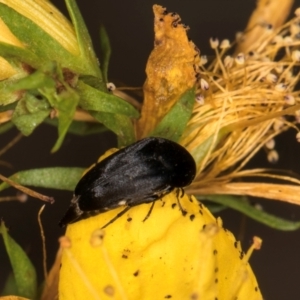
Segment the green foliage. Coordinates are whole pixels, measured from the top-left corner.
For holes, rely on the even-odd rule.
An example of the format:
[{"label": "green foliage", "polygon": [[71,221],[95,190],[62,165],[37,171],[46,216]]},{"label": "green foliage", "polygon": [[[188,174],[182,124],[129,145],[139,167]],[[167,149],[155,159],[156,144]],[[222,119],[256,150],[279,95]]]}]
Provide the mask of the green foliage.
[{"label": "green foliage", "polygon": [[[59,122],[51,122],[58,126],[58,138],[51,152],[57,151],[62,144],[67,132],[77,130],[80,135],[83,129],[91,126],[74,126],[74,116],[77,109],[84,109],[104,125],[98,125],[96,132],[104,132],[104,126],[118,135],[119,145],[126,145],[135,141],[135,137],[131,118],[136,118],[140,115],[132,106],[122,99],[108,92],[106,85],[109,59],[111,50],[105,29],[102,27],[100,31],[103,69],[99,68],[98,60],[94,52],[92,42],[80,12],[74,0],[65,0],[75,31],[79,50],[79,54],[75,55],[67,51],[62,45],[35,23],[8,6],[0,2],[0,16],[13,33],[26,47],[25,49],[4,43],[0,43],[0,55],[6,58],[17,70],[18,74],[12,78],[0,82],[0,105],[1,111],[14,109],[12,120],[13,124],[26,136],[31,134],[35,128],[50,117],[56,116]],[[12,109],[8,104],[14,104]]]},{"label": "green foliage", "polygon": [[25,297],[32,299],[36,299],[37,289],[37,281],[36,272],[34,267],[26,254],[18,244],[10,237],[4,224],[4,222],[1,222],[0,232],[2,235],[5,247],[9,257],[12,266],[15,282],[17,289],[17,295]]},{"label": "green foliage", "polygon": [[[10,179],[19,184],[26,186],[49,188],[63,190],[73,191],[83,172],[84,172],[84,168],[66,167],[53,167],[51,168],[47,168],[33,169],[19,172],[11,176],[10,175]],[[10,185],[4,182],[0,186],[0,191],[1,191],[9,187]]]},{"label": "green foliage", "polygon": [[149,135],[151,136],[162,137],[178,142],[191,116],[195,101],[195,89],[193,88],[188,90],[184,93],[180,97],[178,101],[171,109],[167,114],[157,126],[154,131]]},{"label": "green foliage", "polygon": [[250,204],[245,197],[240,197],[228,195],[202,195],[197,197],[200,201],[206,200],[223,205],[238,211],[255,220],[270,227],[278,230],[287,231],[291,231],[296,230],[300,228],[300,221],[295,222],[286,220],[268,213],[262,210],[259,210]]}]

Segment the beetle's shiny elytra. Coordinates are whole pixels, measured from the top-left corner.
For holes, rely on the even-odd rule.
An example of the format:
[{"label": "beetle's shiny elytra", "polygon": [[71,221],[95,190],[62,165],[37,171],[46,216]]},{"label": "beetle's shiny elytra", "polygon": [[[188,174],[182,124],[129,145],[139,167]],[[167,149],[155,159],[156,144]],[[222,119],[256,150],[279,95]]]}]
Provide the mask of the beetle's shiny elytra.
[{"label": "beetle's shiny elytra", "polygon": [[125,213],[130,207],[145,203],[153,202],[161,198],[176,188],[181,188],[190,184],[194,178],[196,173],[196,165],[194,159],[186,149],[180,145],[172,141],[161,138],[149,137],[139,141],[112,154],[98,163],[83,176],[76,186],[73,199],[69,208],[58,225],[63,226],[121,206],[127,207],[119,215]]}]

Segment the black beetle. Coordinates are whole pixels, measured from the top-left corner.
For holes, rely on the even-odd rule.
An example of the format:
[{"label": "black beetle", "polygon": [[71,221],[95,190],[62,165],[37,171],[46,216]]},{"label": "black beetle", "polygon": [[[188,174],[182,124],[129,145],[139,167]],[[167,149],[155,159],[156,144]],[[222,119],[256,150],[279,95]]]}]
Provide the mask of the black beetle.
[{"label": "black beetle", "polygon": [[[182,188],[190,184],[194,178],[196,173],[196,165],[194,159],[186,149],[180,145],[172,141],[163,138],[149,137],[139,141],[112,154],[98,163],[84,175],[78,183],[75,189],[74,195],[69,208],[58,225],[63,226],[121,206],[127,207],[105,226],[111,223],[120,216],[132,207],[140,204],[153,202],[161,198],[176,188]],[[147,218],[153,207],[152,206],[146,218]]]}]

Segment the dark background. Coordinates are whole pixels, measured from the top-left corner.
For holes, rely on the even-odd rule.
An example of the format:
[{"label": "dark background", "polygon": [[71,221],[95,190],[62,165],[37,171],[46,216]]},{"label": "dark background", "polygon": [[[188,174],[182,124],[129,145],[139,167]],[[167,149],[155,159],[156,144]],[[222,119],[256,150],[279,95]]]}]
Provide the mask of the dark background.
[{"label": "dark background", "polygon": [[[109,80],[113,82],[122,82],[129,86],[142,86],[145,79],[145,65],[149,54],[153,47],[153,23],[152,4],[160,4],[180,14],[184,23],[190,26],[189,36],[197,45],[203,54],[212,55],[208,41],[211,36],[233,40],[236,32],[243,30],[251,13],[255,6],[255,0],[242,1],[238,0],[162,0],[158,3],[148,0],[141,1],[133,0],[124,1],[108,0],[97,1],[87,0],[77,0],[94,41],[96,52],[99,53],[98,31],[100,24],[104,24],[108,32],[112,47],[112,54],[109,72]],[[254,222],[231,210],[221,213],[225,226],[233,232],[237,237],[242,238],[244,250],[250,246],[252,235],[259,235],[263,240],[263,247],[252,256],[251,263],[265,299],[271,300],[300,299],[300,231],[292,232],[280,232]],[[0,167],[0,173],[8,176],[20,170],[50,166],[77,166],[86,167],[93,163],[103,151],[116,144],[116,139],[112,134],[96,135],[85,137],[68,135],[61,149],[56,154],[49,154],[57,136],[55,128],[45,125],[40,127],[29,138],[24,138],[13,148],[3,155],[0,159],[10,163],[12,168]],[[10,233],[27,252],[38,269],[39,278],[42,279],[42,250],[39,229],[37,223],[37,213],[43,203],[34,199],[29,199],[28,203],[8,202],[0,204],[0,215],[10,229]],[[42,216],[47,241],[48,257],[48,264],[51,265],[58,245],[57,238],[65,232],[56,225],[70,202],[72,193],[49,190],[40,191],[56,197],[56,204],[47,206]],[[280,154],[280,160],[275,167],[291,170],[300,173],[300,164],[299,160],[300,146],[295,139],[295,131],[290,131],[276,139],[276,148]],[[291,220],[300,220],[300,207],[267,200],[256,200],[268,211]],[[0,240],[0,289],[10,269],[8,258]],[[251,166],[260,166],[273,167],[266,162],[265,152],[261,151],[253,161]],[[13,129],[1,136],[0,149],[16,135],[17,131]],[[63,1],[57,0],[53,1],[67,15]],[[14,190],[10,189],[5,195],[15,194]],[[295,7],[300,6],[300,0],[297,0]]]}]

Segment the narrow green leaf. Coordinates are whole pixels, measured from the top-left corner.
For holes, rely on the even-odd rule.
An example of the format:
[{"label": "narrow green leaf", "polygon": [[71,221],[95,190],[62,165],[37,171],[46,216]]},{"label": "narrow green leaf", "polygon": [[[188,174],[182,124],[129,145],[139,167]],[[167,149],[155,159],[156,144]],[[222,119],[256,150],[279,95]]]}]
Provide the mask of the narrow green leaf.
[{"label": "narrow green leaf", "polygon": [[109,93],[103,92],[88,85],[79,80],[77,87],[78,92],[80,96],[80,102],[79,104],[83,109],[91,111],[103,112],[115,114],[123,115],[134,118],[138,118],[139,114],[134,107],[122,99]]},{"label": "narrow green leaf", "polygon": [[111,54],[111,48],[109,38],[106,30],[104,26],[101,26],[100,29],[100,38],[101,56],[101,60],[100,58],[101,64],[101,68],[103,76],[105,82],[108,82],[108,67]]},{"label": "narrow green leaf", "polygon": [[[73,191],[76,185],[80,179],[85,169],[84,168],[66,167],[54,167],[52,168],[48,168],[34,169],[22,171],[15,174],[9,177],[9,178],[15,182],[25,186],[29,186],[55,189]],[[0,186],[0,191],[1,191],[11,186],[4,182]]]},{"label": "narrow green leaf", "polygon": [[33,96],[28,93],[26,93],[23,97],[18,103],[12,117],[12,121],[19,130],[26,136],[30,135],[35,128],[43,122],[45,118],[49,117],[50,109],[46,100],[38,100]]},{"label": "narrow green leaf", "polygon": [[[73,120],[70,126],[69,125],[68,133],[74,134],[82,136],[101,133],[107,131],[107,128],[103,125],[99,123],[76,121]],[[46,123],[53,126],[57,126],[58,124],[58,120],[56,119],[51,119],[49,118],[45,120],[45,124]]]},{"label": "narrow green leaf", "polygon": [[104,125],[118,136],[118,146],[120,147],[129,145],[135,142],[135,138],[134,129],[131,120],[127,117],[123,115],[114,114],[101,112],[92,112],[94,111],[90,112],[93,117]]},{"label": "narrow green leaf", "polygon": [[5,246],[7,252],[13,269],[14,276],[16,281],[19,296],[27,297],[31,299],[35,299],[37,292],[37,278],[36,273],[34,267],[26,254],[18,244],[10,237],[4,224],[4,222],[1,222],[1,228],[0,230],[3,237],[4,242]]},{"label": "narrow green leaf", "polygon": [[14,109],[14,108],[16,104],[15,102],[20,99],[20,94],[18,93],[14,93],[9,90],[11,85],[15,83],[16,77],[13,77],[9,78],[0,82],[0,111],[5,111],[10,109]]},{"label": "narrow green leaf", "polygon": [[247,202],[245,197],[241,197],[226,195],[204,195],[206,196],[201,195],[196,197],[200,200],[208,200],[220,204],[225,205],[240,212],[257,221],[270,227],[278,230],[287,231],[291,231],[296,230],[300,228],[300,221],[295,222],[283,219],[279,217],[273,215],[261,210],[259,210],[254,207]]},{"label": "narrow green leaf", "polygon": [[14,295],[18,295],[18,289],[15,278],[13,273],[10,273],[6,280],[4,284],[4,286],[0,294],[1,296]]},{"label": "narrow green leaf", "polygon": [[223,205],[213,204],[211,204],[205,203],[206,208],[211,212],[211,213],[216,214],[224,210],[228,209],[229,208]]},{"label": "narrow green leaf", "polygon": [[42,66],[43,62],[43,60],[32,52],[26,49],[15,46],[7,43],[1,42],[0,43],[0,56],[5,57],[6,60],[13,63],[20,62],[27,64],[36,69]]},{"label": "narrow green leaf", "polygon": [[180,97],[178,101],[171,109],[168,113],[157,126],[154,130],[150,135],[151,136],[163,137],[174,141],[178,142],[191,116],[193,108],[195,101],[195,90],[196,89],[192,88],[183,93]]},{"label": "narrow green leaf", "polygon": [[[43,70],[38,70],[30,75],[20,79],[13,83],[8,87],[7,88],[8,91],[29,90],[34,90],[43,88],[50,89],[51,89],[51,92],[56,92],[56,84],[54,80],[51,76],[54,68],[53,63],[49,63],[47,69]],[[48,70],[50,74],[45,74]]]},{"label": "narrow green leaf", "polygon": [[68,68],[79,74],[87,74],[94,75],[94,73],[81,57],[73,55],[62,46],[51,36],[35,23],[3,3],[0,3],[0,17],[18,39],[26,46],[28,50],[35,54],[38,58],[37,62],[40,64],[40,62],[57,61],[64,67]]},{"label": "narrow green leaf", "polygon": [[80,51],[80,56],[83,62],[87,65],[88,69],[92,70],[93,72],[91,75],[95,76],[102,81],[102,75],[100,70],[98,66],[99,64],[98,60],[93,49],[92,41],[87,28],[75,0],[66,0],[66,5],[76,33],[77,38]]},{"label": "narrow green leaf", "polygon": [[64,138],[68,131],[70,125],[71,125],[77,106],[79,102],[79,98],[78,94],[74,91],[68,87],[67,91],[64,92],[60,94],[53,98],[52,105],[57,109],[58,113],[58,138],[54,146],[51,151],[53,152],[57,151],[60,147],[64,139]]}]

